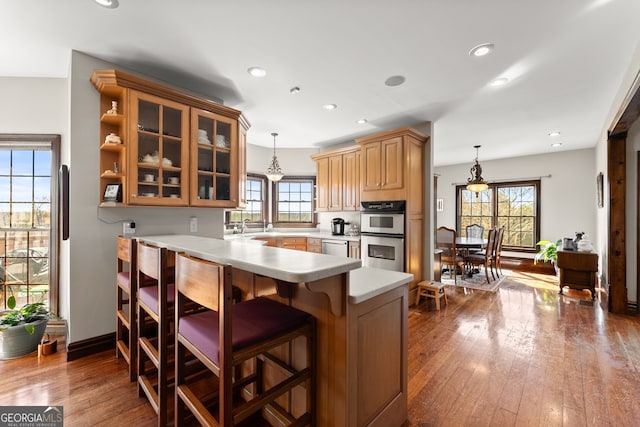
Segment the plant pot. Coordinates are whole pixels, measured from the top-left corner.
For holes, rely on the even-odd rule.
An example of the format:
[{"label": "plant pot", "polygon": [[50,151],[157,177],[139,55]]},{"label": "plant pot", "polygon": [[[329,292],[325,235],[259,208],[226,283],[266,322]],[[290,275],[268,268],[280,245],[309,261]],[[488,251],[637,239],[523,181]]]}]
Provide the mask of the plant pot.
[{"label": "plant pot", "polygon": [[9,359],[20,357],[36,351],[39,344],[44,334],[48,322],[47,318],[30,323],[36,328],[33,334],[29,333],[24,325],[12,326],[0,332],[0,360]]}]

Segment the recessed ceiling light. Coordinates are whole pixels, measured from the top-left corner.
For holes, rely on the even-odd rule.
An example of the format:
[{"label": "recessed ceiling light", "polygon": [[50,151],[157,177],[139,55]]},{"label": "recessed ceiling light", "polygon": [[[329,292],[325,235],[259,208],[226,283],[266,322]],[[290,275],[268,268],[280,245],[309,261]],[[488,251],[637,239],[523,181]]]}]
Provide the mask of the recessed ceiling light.
[{"label": "recessed ceiling light", "polygon": [[337,105],[335,104],[327,104],[323,105],[323,108],[327,110],[333,110],[337,108]]},{"label": "recessed ceiling light", "polygon": [[300,87],[296,86],[295,86],[290,89],[290,94],[298,94],[300,91],[301,90]]},{"label": "recessed ceiling light", "polygon": [[562,143],[560,142],[555,142],[557,143],[553,143],[552,142],[551,147],[556,148],[562,146]]},{"label": "recessed ceiling light", "polygon": [[119,0],[93,0],[98,4],[106,8],[110,8],[112,9],[117,8],[119,4],[118,1]]},{"label": "recessed ceiling light", "polygon": [[369,121],[367,119],[363,118],[356,120],[357,125],[358,124],[365,124]]},{"label": "recessed ceiling light", "polygon": [[266,70],[260,67],[250,67],[247,71],[248,73],[254,77],[263,77],[267,75]]},{"label": "recessed ceiling light", "polygon": [[490,82],[490,86],[496,87],[504,85],[509,81],[508,78],[504,77],[500,77],[502,78],[498,78]]},{"label": "recessed ceiling light", "polygon": [[485,43],[477,46],[476,46],[470,50],[469,55],[473,57],[480,57],[484,56],[488,54],[493,50],[494,46],[492,43]]},{"label": "recessed ceiling light", "polygon": [[385,80],[385,85],[392,87],[394,86],[398,86],[404,83],[406,79],[404,76],[399,75],[395,75],[390,77]]},{"label": "recessed ceiling light", "polygon": [[548,133],[548,136],[551,137],[556,137],[560,136],[561,133],[558,131],[552,131]]}]

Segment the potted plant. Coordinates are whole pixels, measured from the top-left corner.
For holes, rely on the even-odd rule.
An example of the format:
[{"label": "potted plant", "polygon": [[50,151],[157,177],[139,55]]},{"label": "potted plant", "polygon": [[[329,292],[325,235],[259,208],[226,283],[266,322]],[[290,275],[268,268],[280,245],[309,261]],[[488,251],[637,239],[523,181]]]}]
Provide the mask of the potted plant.
[{"label": "potted plant", "polygon": [[49,318],[49,312],[42,302],[26,304],[21,309],[15,309],[16,301],[14,296],[10,296],[7,303],[8,310],[0,314],[0,359],[7,359],[19,357],[30,353],[36,350],[43,337]]},{"label": "potted plant", "polygon": [[536,243],[540,248],[539,252],[535,255],[534,260],[534,265],[539,261],[545,262],[550,261],[556,271],[557,259],[557,251],[560,246],[563,240],[559,239],[555,242],[546,240],[542,240]]}]

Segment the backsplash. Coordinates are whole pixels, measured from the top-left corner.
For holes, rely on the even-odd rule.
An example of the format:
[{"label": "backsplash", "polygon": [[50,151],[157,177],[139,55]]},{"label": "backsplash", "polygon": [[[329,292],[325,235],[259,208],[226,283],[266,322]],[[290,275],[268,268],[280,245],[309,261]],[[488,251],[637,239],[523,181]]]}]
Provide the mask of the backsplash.
[{"label": "backsplash", "polygon": [[[360,212],[320,212],[317,214],[318,220],[318,224],[317,228],[322,232],[331,232],[331,222],[333,218],[341,218],[345,220],[345,222],[352,224],[353,223],[360,225]],[[348,229],[348,226],[345,227],[345,233]]]}]

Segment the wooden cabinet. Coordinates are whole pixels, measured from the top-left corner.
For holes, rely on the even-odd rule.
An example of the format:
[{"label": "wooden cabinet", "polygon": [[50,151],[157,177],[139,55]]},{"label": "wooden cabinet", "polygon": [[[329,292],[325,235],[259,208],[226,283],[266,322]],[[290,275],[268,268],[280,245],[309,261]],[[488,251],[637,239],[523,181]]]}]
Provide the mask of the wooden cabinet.
[{"label": "wooden cabinet", "polygon": [[130,116],[135,120],[129,120],[129,151],[128,192],[125,196],[126,203],[132,205],[187,206],[189,199],[187,188],[189,164],[189,120],[189,108],[182,104],[144,93],[131,90],[130,95]]},{"label": "wooden cabinet", "polygon": [[191,122],[191,160],[193,165],[191,169],[190,180],[190,193],[191,205],[200,206],[234,207],[238,205],[238,179],[231,180],[231,176],[238,176],[237,166],[238,146],[237,121],[201,109],[192,109]]},{"label": "wooden cabinet", "polygon": [[563,287],[568,286],[575,289],[590,289],[593,300],[596,297],[595,288],[597,284],[598,260],[598,254],[594,252],[568,251],[559,250],[557,253],[558,257],[557,264],[560,273],[559,292],[562,293]]},{"label": "wooden cabinet", "polygon": [[[249,126],[240,111],[163,86],[117,70],[95,70],[90,79],[100,94],[101,117],[100,122],[100,206],[127,205],[164,206],[193,206],[234,208],[246,206],[244,185],[246,174],[246,132]],[[107,184],[121,185],[123,200],[116,202],[105,202],[103,195]],[[119,137],[121,143],[105,143],[106,136],[113,133]],[[111,112],[114,100],[119,108],[116,114]]]},{"label": "wooden cabinet", "polygon": [[322,253],[322,240],[319,238],[309,238],[311,237],[307,238],[307,251],[310,252],[318,253]]},{"label": "wooden cabinet", "polygon": [[424,235],[425,231],[424,166],[424,152],[428,137],[409,127],[405,127],[368,136],[356,140],[361,149],[361,170],[362,184],[361,201],[406,200],[405,225],[405,271],[414,275],[414,280],[409,286],[409,300],[414,302],[417,283],[424,279]]},{"label": "wooden cabinet", "polygon": [[306,251],[307,249],[307,237],[281,237],[276,239],[278,247],[297,250]]},{"label": "wooden cabinet", "polygon": [[357,211],[360,207],[360,155],[358,147],[349,147],[344,149],[335,150],[311,156],[316,163],[317,172],[316,177],[316,211]]}]

